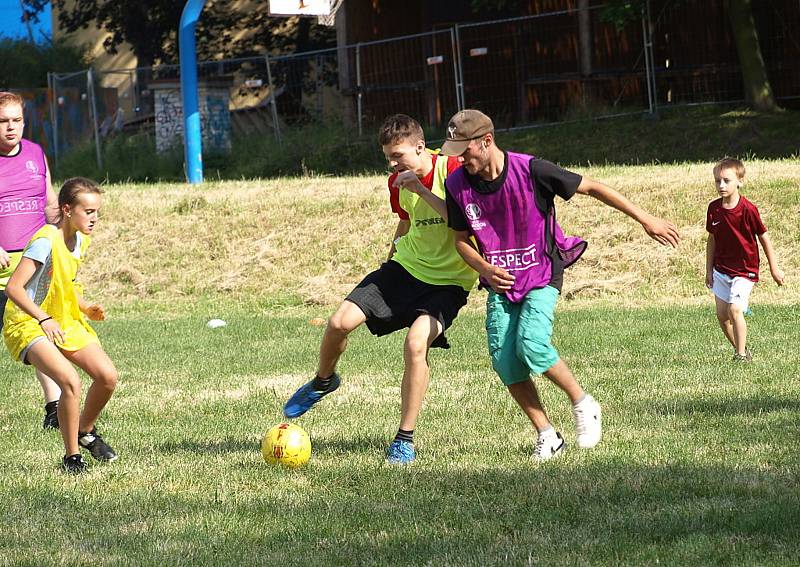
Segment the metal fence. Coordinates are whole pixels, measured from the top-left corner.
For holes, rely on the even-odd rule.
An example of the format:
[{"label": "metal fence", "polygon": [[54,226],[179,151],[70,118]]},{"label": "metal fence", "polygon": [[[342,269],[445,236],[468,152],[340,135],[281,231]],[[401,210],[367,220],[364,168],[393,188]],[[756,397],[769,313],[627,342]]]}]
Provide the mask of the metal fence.
[{"label": "metal fence", "polygon": [[[402,111],[438,128],[458,109],[476,106],[491,115],[499,128],[523,128],[572,119],[599,118],[632,113],[653,113],[663,106],[744,101],[744,93],[738,60],[721,1],[674,2],[652,0],[651,11],[621,30],[601,19],[599,7],[454,26],[442,30],[300,54],[236,59],[199,63],[199,81],[222,92],[224,123],[233,138],[251,135],[274,136],[279,142],[299,126],[334,123],[364,134],[389,114]],[[104,140],[121,132],[145,132],[155,139],[180,139],[182,132],[178,65],[147,68],[94,71],[50,76],[50,141],[56,160],[77,144],[94,140],[99,161]],[[762,51],[777,100],[787,103],[800,100],[800,31],[791,22],[797,20],[800,7],[789,0],[777,0],[759,11],[758,28],[780,31],[760,34]],[[204,146],[206,133],[221,124],[209,108],[203,118]]]}]

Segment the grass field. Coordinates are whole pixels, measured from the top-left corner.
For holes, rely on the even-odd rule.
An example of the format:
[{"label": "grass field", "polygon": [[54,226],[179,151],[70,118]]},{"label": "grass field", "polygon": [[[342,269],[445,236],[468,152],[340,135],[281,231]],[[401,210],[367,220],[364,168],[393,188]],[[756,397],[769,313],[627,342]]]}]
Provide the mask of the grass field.
[{"label": "grass field", "polygon": [[[800,556],[800,492],[798,479],[800,292],[794,280],[800,266],[800,167],[795,160],[749,161],[747,195],[759,205],[788,279],[779,290],[765,273],[752,298],[755,314],[749,321],[754,363],[735,367],[713,316],[711,299],[702,284],[704,207],[714,196],[709,163],[582,168],[578,171],[613,184],[646,208],[675,220],[685,240],[677,251],[656,246],[634,223],[584,197],[559,206],[564,227],[590,240],[586,257],[568,273],[555,330],[555,344],[585,387],[604,405],[605,439],[595,450],[570,449],[562,458],[540,466],[532,462],[533,431],[490,368],[483,329],[482,293],[477,291],[449,334],[453,349],[431,353],[432,383],[415,436],[419,461],[408,469],[384,466],[383,451],[397,428],[403,335],[374,339],[364,330],[357,331],[341,364],[342,388],[297,422],[311,433],[315,453],[308,467],[295,471],[266,466],[259,452],[260,438],[279,420],[286,396],[312,375],[322,329],[309,321],[326,317],[345,292],[384,257],[394,222],[388,214],[383,176],[326,177],[211,183],[199,188],[168,184],[108,186],[104,215],[81,273],[87,297],[104,302],[110,319],[95,326],[122,375],[119,387],[99,427],[121,456],[117,463],[94,466],[80,478],[67,477],[57,469],[63,448],[58,434],[41,431],[41,396],[30,369],[0,357],[0,463],[0,565],[227,565],[623,565],[796,565]],[[567,399],[545,380],[542,395],[553,421],[574,448],[574,429]],[[229,323],[213,331],[204,322],[219,316]]]},{"label": "grass field", "polygon": [[[586,309],[563,312],[556,326],[557,346],[586,387],[604,404],[605,439],[595,450],[569,450],[564,457],[541,466],[531,463],[532,430],[488,367],[480,313],[465,314],[451,332],[452,351],[432,353],[432,385],[416,435],[419,452],[417,464],[403,470],[384,466],[381,454],[397,426],[402,336],[377,340],[357,331],[340,369],[345,379],[339,391],[297,422],[311,433],[315,452],[307,468],[295,471],[266,466],[257,447],[265,430],[279,421],[282,402],[312,371],[321,329],[307,322],[314,312],[283,317],[231,311],[227,328],[209,330],[203,324],[209,313],[198,312],[154,323],[145,313],[100,325],[106,346],[122,370],[121,385],[100,425],[122,457],[111,465],[95,465],[83,478],[66,478],[56,467],[62,448],[58,435],[39,430],[39,396],[28,370],[2,361],[3,472],[0,493],[3,502],[2,563],[12,565],[328,564],[377,565],[547,565],[688,564],[793,565],[800,555],[797,433],[800,383],[797,376],[798,308],[761,306],[750,322],[757,361],[748,366],[733,366],[708,308]],[[573,442],[574,432],[567,400],[551,384],[541,385],[555,425]]]}]

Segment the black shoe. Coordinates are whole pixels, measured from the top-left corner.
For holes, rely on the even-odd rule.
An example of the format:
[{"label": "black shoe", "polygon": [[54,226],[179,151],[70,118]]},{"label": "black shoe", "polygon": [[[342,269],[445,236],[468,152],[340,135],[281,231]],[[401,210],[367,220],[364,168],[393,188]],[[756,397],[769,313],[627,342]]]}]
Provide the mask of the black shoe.
[{"label": "black shoe", "polygon": [[57,412],[58,404],[58,400],[47,403],[45,406],[45,415],[43,423],[43,429],[59,429],[59,425]]},{"label": "black shoe", "polygon": [[80,454],[77,453],[70,456],[66,456],[63,458],[62,467],[65,472],[71,474],[79,474],[85,472],[89,465],[85,462]]},{"label": "black shoe", "polygon": [[97,432],[95,427],[89,433],[78,433],[78,441],[80,446],[88,450],[93,457],[98,461],[109,462],[116,460],[118,456],[115,452],[103,439]]}]

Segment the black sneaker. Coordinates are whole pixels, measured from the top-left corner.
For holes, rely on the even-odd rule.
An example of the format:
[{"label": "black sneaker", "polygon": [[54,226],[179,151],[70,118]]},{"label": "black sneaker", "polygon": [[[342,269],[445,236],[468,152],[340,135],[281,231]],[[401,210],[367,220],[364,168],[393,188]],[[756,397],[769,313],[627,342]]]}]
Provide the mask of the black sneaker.
[{"label": "black sneaker", "polygon": [[88,469],[88,464],[83,459],[81,455],[76,453],[76,454],[70,456],[66,456],[63,458],[62,467],[65,472],[71,474],[79,474],[84,472]]},{"label": "black sneaker", "polygon": [[103,439],[97,432],[95,427],[89,433],[78,433],[78,441],[80,446],[88,450],[93,457],[98,461],[109,462],[116,460],[118,456],[115,452]]},{"label": "black sneaker", "polygon": [[43,429],[59,429],[58,414],[57,416],[58,400],[47,403],[45,406],[45,415],[43,423]]}]

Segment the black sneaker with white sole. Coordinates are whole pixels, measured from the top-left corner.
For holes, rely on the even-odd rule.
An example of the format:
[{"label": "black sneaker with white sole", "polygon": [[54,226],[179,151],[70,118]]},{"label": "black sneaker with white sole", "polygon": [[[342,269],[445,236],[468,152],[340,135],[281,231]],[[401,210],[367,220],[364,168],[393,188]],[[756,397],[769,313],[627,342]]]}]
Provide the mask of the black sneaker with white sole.
[{"label": "black sneaker with white sole", "polygon": [[80,474],[86,471],[89,466],[79,453],[76,454],[64,457],[62,463],[62,467],[65,472],[71,474]]},{"label": "black sneaker with white sole", "polygon": [[95,427],[89,433],[78,433],[78,439],[79,445],[90,452],[90,453],[96,460],[104,462],[111,462],[117,459],[118,457],[113,448],[106,443],[101,436],[97,432]]}]

